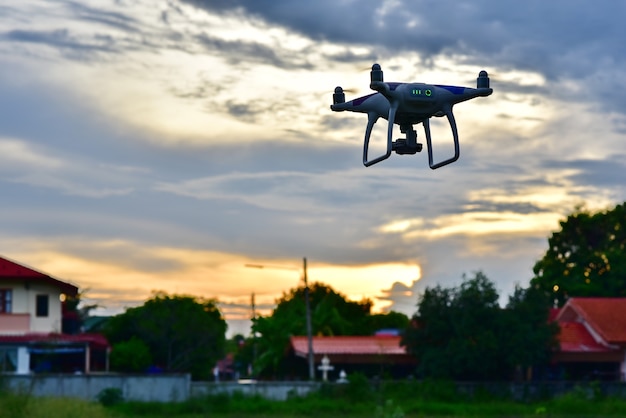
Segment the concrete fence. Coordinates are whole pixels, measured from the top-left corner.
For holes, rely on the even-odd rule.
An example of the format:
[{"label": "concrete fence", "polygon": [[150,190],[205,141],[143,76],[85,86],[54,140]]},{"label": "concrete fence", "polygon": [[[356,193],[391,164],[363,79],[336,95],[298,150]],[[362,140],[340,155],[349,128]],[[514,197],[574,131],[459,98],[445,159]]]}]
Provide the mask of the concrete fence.
[{"label": "concrete fence", "polygon": [[95,400],[100,392],[106,389],[113,388],[121,390],[124,400],[171,402],[187,400],[190,396],[190,388],[191,384],[190,375],[186,374],[125,375],[119,374],[87,374],[81,375],[55,374],[53,375],[0,375],[0,384],[12,391],[17,391],[35,396],[68,397],[89,400]]},{"label": "concrete fence", "polygon": [[[18,391],[36,396],[67,397],[94,400],[103,390],[113,388],[120,390],[125,400],[167,402],[178,402],[187,400],[192,397],[201,397],[207,395],[240,393],[246,396],[259,396],[273,400],[282,401],[295,396],[304,396],[319,389],[321,382],[295,381],[261,381],[191,382],[189,374],[124,375],[120,374],[50,375],[6,375],[0,375],[0,385],[13,391]],[[470,398],[485,393],[503,397],[526,401],[552,397],[572,392],[581,397],[593,398],[599,395],[620,397],[626,399],[626,382],[535,382],[518,384],[512,383],[467,383],[455,384],[456,393]],[[381,390],[380,384],[411,385],[418,393],[421,389],[418,382],[387,382],[378,381],[371,382],[373,391]]]},{"label": "concrete fence", "polygon": [[282,401],[294,396],[304,396],[313,391],[318,390],[320,382],[296,381],[281,382],[277,381],[266,382],[252,381],[242,381],[236,382],[192,382],[190,393],[192,397],[198,397],[211,394],[226,394],[231,395],[237,392],[247,396],[261,396],[267,399]]}]

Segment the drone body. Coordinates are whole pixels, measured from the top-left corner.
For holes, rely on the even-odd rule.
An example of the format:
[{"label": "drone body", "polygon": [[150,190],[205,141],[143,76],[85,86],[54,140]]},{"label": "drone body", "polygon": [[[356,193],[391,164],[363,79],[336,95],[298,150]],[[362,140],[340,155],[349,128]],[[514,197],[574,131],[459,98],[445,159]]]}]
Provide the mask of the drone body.
[{"label": "drone body", "polygon": [[[457,128],[452,108],[455,104],[478,97],[489,96],[493,91],[489,86],[489,78],[486,71],[480,71],[477,81],[477,88],[412,83],[384,82],[380,65],[374,64],[370,73],[371,80],[370,87],[375,93],[346,102],[342,87],[334,88],[332,111],[349,111],[367,114],[368,118],[364,141],[363,162],[365,166],[370,166],[388,158],[394,150],[398,154],[414,154],[422,150],[422,144],[417,143],[417,134],[412,125],[423,123],[427,142],[430,168],[435,169],[456,161],[460,156]],[[452,157],[434,164],[429,118],[446,116],[452,131],[455,151]],[[369,141],[373,126],[379,118],[388,119],[387,150],[385,154],[370,160],[368,156]],[[392,137],[394,124],[398,124],[406,137],[393,141]]]}]

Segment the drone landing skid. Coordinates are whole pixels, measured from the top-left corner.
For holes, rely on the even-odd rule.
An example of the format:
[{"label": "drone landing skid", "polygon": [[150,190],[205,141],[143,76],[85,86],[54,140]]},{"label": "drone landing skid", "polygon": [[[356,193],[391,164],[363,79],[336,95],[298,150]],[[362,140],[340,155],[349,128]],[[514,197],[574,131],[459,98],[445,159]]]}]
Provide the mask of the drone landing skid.
[{"label": "drone landing skid", "polygon": [[[388,131],[387,150],[385,154],[368,161],[368,155],[369,141],[372,129],[378,118],[374,113],[368,116],[368,124],[366,130],[364,142],[363,160],[363,164],[368,167],[386,159],[394,152],[400,155],[413,155],[423,150],[423,144],[417,142],[417,132],[413,129],[413,125],[409,124],[400,125],[400,131],[405,134],[405,138],[399,138],[394,141],[392,140],[393,130],[393,123],[389,122]],[[452,131],[454,146],[454,156],[434,164],[434,159],[430,127],[429,118],[425,119],[422,123],[424,128],[427,144],[429,163],[429,167],[434,170],[457,161],[460,155],[460,151],[457,128],[454,116],[451,110],[445,112]],[[389,120],[394,120],[390,115]]]}]

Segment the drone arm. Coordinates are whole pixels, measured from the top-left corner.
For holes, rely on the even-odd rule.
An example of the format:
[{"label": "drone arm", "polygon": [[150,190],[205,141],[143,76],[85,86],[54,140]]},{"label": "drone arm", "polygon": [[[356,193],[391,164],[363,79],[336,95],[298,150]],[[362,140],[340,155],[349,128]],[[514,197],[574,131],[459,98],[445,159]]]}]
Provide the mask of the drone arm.
[{"label": "drone arm", "polygon": [[398,106],[397,103],[391,105],[389,111],[389,121],[387,139],[387,146],[386,153],[378,157],[368,161],[368,154],[369,142],[373,126],[376,122],[379,116],[376,112],[368,112],[368,122],[364,140],[363,163],[366,167],[368,167],[386,159],[391,155],[393,146],[392,142],[393,128],[393,123]]},{"label": "drone arm", "polygon": [[450,125],[453,134],[454,150],[454,156],[448,159],[439,162],[433,165],[433,153],[431,135],[429,123],[429,119],[424,120],[423,124],[426,136],[428,147],[429,166],[433,170],[457,161],[460,155],[460,151],[457,128],[454,116],[452,111],[452,107],[448,106],[444,110]]}]

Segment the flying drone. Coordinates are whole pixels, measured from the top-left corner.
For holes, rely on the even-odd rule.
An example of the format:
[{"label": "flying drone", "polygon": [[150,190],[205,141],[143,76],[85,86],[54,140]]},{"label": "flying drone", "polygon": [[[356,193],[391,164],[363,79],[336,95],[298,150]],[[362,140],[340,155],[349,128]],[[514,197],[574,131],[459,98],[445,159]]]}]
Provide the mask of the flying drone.
[{"label": "flying drone", "polygon": [[[368,120],[364,139],[363,164],[368,167],[388,158],[394,150],[397,154],[415,154],[422,151],[422,144],[417,142],[417,134],[412,126],[423,123],[428,148],[429,166],[433,170],[454,162],[458,159],[460,154],[457,128],[452,109],[455,104],[478,97],[490,96],[494,90],[489,87],[489,78],[486,71],[480,71],[477,80],[477,88],[417,83],[383,82],[383,72],[379,64],[373,64],[370,74],[370,88],[377,92],[346,102],[343,87],[336,87],[333,96],[333,104],[329,107],[334,111],[349,111],[367,114]],[[446,116],[452,130],[454,146],[454,156],[434,164],[429,118]],[[373,159],[368,159],[368,148],[372,128],[379,118],[388,119],[387,148],[386,153]],[[398,124],[405,137],[396,140],[392,139],[394,124]]]}]

